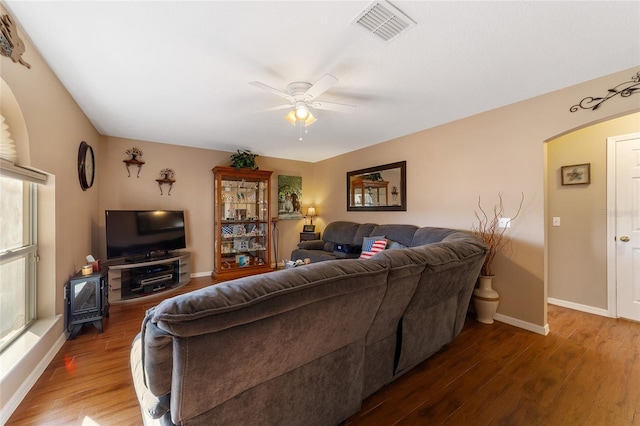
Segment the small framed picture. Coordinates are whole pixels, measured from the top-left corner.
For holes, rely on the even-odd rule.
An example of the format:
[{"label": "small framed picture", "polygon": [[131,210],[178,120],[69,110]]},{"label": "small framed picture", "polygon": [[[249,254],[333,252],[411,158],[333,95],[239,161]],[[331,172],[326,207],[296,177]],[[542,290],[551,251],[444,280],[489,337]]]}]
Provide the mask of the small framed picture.
[{"label": "small framed picture", "polygon": [[303,232],[315,232],[315,225],[303,225]]},{"label": "small framed picture", "polygon": [[250,266],[250,257],[247,255],[236,255],[236,263],[237,263],[239,267],[245,267]]},{"label": "small framed picture", "polygon": [[561,167],[561,181],[562,185],[573,185],[590,184],[590,163],[583,164],[564,166]]}]

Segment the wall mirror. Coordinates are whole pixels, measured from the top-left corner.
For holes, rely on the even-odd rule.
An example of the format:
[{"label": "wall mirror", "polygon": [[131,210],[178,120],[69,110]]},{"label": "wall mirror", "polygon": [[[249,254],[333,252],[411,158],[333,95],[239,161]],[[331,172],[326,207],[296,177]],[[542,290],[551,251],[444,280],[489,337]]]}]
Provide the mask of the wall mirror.
[{"label": "wall mirror", "polygon": [[393,163],[359,170],[347,172],[347,211],[406,211],[406,161]]}]

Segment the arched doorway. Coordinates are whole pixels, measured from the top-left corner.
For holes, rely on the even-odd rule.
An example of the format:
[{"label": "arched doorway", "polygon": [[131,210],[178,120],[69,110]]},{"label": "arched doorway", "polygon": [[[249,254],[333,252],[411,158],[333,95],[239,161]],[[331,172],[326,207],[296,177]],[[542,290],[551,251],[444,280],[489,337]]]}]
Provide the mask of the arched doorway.
[{"label": "arched doorway", "polygon": [[[640,113],[634,113],[578,129],[548,141],[546,148],[547,178],[546,197],[547,274],[548,278],[547,302],[600,315],[609,316],[609,301],[611,297],[607,285],[607,228],[608,224],[607,205],[607,137],[640,131]],[[562,185],[560,171],[563,165],[590,164],[590,183],[574,185]]]}]

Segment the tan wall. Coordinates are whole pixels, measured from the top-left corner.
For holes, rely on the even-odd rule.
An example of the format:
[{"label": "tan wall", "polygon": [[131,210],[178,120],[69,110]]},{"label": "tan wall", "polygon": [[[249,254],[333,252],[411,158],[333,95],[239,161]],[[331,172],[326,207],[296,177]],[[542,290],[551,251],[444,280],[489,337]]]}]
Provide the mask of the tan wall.
[{"label": "tan wall", "polygon": [[[606,213],[607,137],[623,135],[640,131],[640,114],[636,113],[594,125],[562,136],[549,142],[547,147],[548,165],[548,203],[547,207],[549,224],[548,233],[548,296],[560,300],[607,310],[607,217]],[[560,168],[564,166],[584,163],[591,163],[591,183],[587,185],[561,186]],[[561,227],[551,226],[551,220],[553,216],[560,217]]]},{"label": "tan wall", "polygon": [[[340,219],[386,223],[410,223],[423,226],[443,226],[469,230],[478,195],[490,206],[499,191],[504,193],[507,211],[515,209],[520,192],[524,192],[526,199],[522,215],[508,233],[514,241],[512,254],[497,258],[495,286],[501,295],[500,314],[541,326],[546,324],[545,245],[545,199],[546,163],[544,141],[594,122],[640,110],[640,95],[612,99],[596,111],[569,112],[569,107],[587,96],[604,96],[607,89],[629,79],[638,70],[630,69],[575,86],[313,164],[258,157],[259,168],[274,171],[272,183],[275,189],[278,174],[303,176],[303,206],[316,205],[320,216],[314,220],[320,231],[327,222]],[[23,58],[33,66],[29,70],[0,56],[0,73],[11,89],[23,113],[28,135],[30,165],[54,175],[44,192],[40,212],[46,215],[41,224],[41,253],[40,279],[45,291],[41,292],[39,312],[45,315],[63,312],[62,288],[69,277],[79,269],[88,253],[103,250],[104,208],[177,208],[183,204],[192,227],[188,239],[190,249],[195,252],[194,272],[206,272],[212,269],[211,224],[211,167],[225,163],[225,153],[143,142],[101,137],[27,39],[23,37],[27,52]],[[403,160],[407,161],[407,212],[346,212],[346,172]],[[78,183],[76,164],[78,145],[83,139],[93,146],[99,161],[96,186],[83,193]],[[122,151],[136,143],[145,151],[145,165],[140,179],[127,178],[122,163]],[[279,258],[287,257],[297,242],[302,221],[281,221],[278,225],[280,240]],[[160,196],[154,180],[160,168],[175,168],[177,181],[171,196]],[[59,325],[48,334],[59,337],[63,328]],[[3,401],[13,394],[13,389],[3,388]],[[23,366],[25,378],[34,366]]]},{"label": "tan wall", "polygon": [[[323,183],[317,195],[325,223],[337,219],[347,219],[359,222],[394,223],[410,223],[423,226],[442,226],[469,230],[474,220],[473,214],[479,195],[485,206],[492,206],[499,192],[503,193],[507,212],[514,212],[522,191],[526,198],[523,211],[508,233],[513,241],[511,254],[496,258],[494,285],[502,297],[497,313],[543,327],[546,323],[545,254],[545,164],[544,141],[594,122],[640,109],[640,96],[613,99],[596,111],[581,110],[572,114],[568,109],[585,97],[606,95],[607,89],[628,80],[637,70],[631,69],[430,129],[317,163],[315,167],[316,179]],[[403,160],[407,160],[407,212],[346,212],[345,172]]]},{"label": "tan wall", "polygon": [[19,163],[51,174],[47,185],[39,188],[39,201],[38,240],[39,250],[37,312],[39,318],[48,318],[49,329],[40,323],[33,328],[29,341],[35,342],[32,346],[24,345],[17,349],[29,347],[19,358],[19,362],[7,365],[6,361],[11,359],[10,349],[3,352],[3,372],[1,380],[0,404],[4,415],[6,407],[14,403],[19,390],[41,366],[42,361],[63,335],[63,313],[64,305],[63,288],[68,279],[86,263],[85,256],[91,252],[92,223],[96,220],[98,200],[98,190],[96,186],[83,193],[78,182],[77,167],[78,148],[82,139],[92,145],[97,155],[100,155],[99,135],[92,125],[57,78],[38,54],[27,38],[22,36],[27,51],[23,57],[32,67],[28,69],[4,56],[0,56],[0,75],[9,88],[22,114],[26,130],[15,143],[23,145],[18,151],[24,156]]},{"label": "tan wall", "polygon": [[[213,270],[213,176],[211,170],[214,166],[230,166],[230,152],[209,150],[105,136],[102,143],[103,153],[99,160],[100,194],[98,219],[93,228],[93,249],[102,259],[106,259],[106,250],[104,216],[104,210],[132,209],[153,209],[184,210],[187,224],[187,250],[191,252],[191,272],[197,274],[204,274]],[[277,175],[303,176],[303,205],[308,205],[304,193],[313,193],[313,182],[310,163],[276,159],[260,156],[255,160],[261,170],[273,171],[271,182],[271,216],[277,216]],[[278,261],[284,256],[288,258],[302,228],[302,221],[280,221],[278,225],[280,240]],[[140,147],[144,154],[142,158],[145,162],[137,178],[137,168],[130,167],[131,178],[127,173],[123,159],[127,158],[123,151],[134,146]],[[175,171],[175,181],[171,194],[167,196],[168,186],[163,186],[163,196],[155,179],[159,178],[159,171],[168,167]],[[271,261],[275,261],[274,253]]]},{"label": "tan wall", "polygon": [[[96,218],[98,199],[98,190],[95,186],[84,193],[79,186],[77,171],[77,160],[79,144],[84,140],[94,147],[96,155],[100,155],[99,135],[95,129],[66,90],[27,39],[23,36],[26,47],[24,58],[31,66],[31,70],[1,55],[0,62],[2,77],[11,89],[22,111],[27,131],[29,159],[26,165],[42,170],[55,176],[45,190],[47,200],[39,206],[44,217],[40,229],[40,254],[42,261],[51,266],[44,271],[39,267],[39,279],[47,282],[48,289],[52,290],[45,299],[39,298],[39,315],[61,314],[63,310],[63,287],[68,278],[86,264],[85,256],[91,252],[91,227]],[[55,299],[55,307],[50,305]],[[55,262],[50,261],[55,257]]]}]

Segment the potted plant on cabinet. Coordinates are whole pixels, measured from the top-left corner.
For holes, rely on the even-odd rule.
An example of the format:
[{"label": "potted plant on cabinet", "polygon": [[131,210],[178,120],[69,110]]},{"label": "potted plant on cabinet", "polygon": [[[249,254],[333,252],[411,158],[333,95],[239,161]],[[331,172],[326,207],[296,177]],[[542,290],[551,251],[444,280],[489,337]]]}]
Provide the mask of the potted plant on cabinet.
[{"label": "potted plant on cabinet", "polygon": [[482,207],[480,197],[478,197],[478,210],[474,212],[477,222],[472,227],[471,231],[485,242],[488,247],[487,255],[481,269],[478,284],[473,293],[473,300],[478,322],[489,324],[494,322],[493,318],[499,303],[499,294],[492,288],[492,281],[495,276],[492,267],[493,262],[497,253],[507,248],[510,242],[505,233],[509,226],[520,214],[524,201],[524,194],[522,194],[519,206],[512,218],[504,218],[505,212],[502,194],[498,192],[498,203],[494,205],[493,212],[489,213]]},{"label": "potted plant on cabinet", "polygon": [[231,155],[232,165],[235,169],[248,168],[252,170],[258,170],[255,160],[255,158],[260,155],[252,153],[250,150],[237,150],[237,153]]}]

